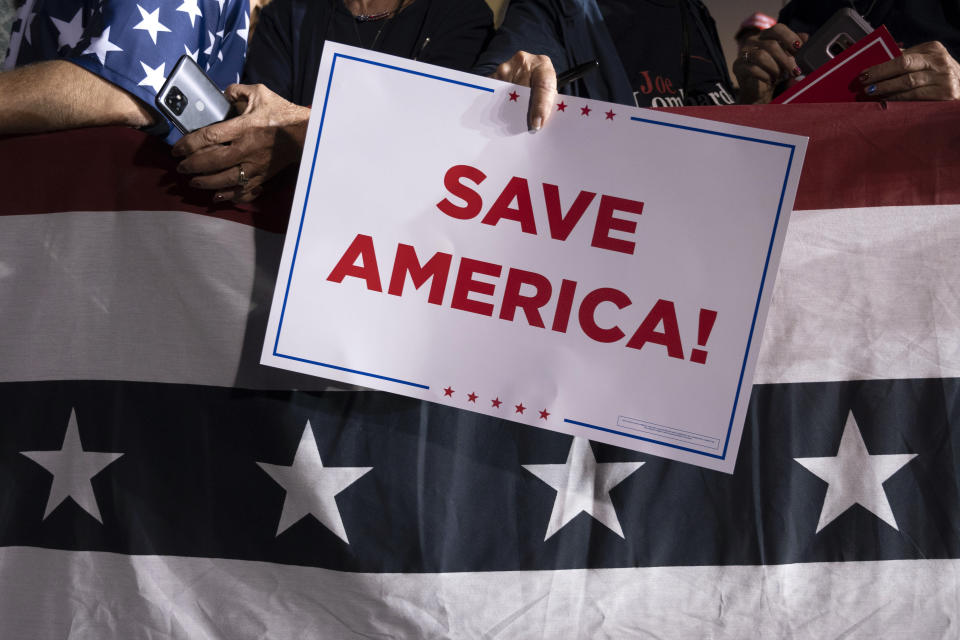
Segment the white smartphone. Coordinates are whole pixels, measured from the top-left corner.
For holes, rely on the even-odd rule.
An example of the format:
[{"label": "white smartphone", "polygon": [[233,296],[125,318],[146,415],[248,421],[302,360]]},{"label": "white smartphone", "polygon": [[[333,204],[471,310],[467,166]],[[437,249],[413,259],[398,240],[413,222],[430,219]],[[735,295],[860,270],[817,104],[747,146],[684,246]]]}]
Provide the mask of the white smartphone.
[{"label": "white smartphone", "polygon": [[156,106],[181,132],[185,134],[225,119],[231,115],[231,105],[216,85],[190,56],[182,55],[155,98]]}]

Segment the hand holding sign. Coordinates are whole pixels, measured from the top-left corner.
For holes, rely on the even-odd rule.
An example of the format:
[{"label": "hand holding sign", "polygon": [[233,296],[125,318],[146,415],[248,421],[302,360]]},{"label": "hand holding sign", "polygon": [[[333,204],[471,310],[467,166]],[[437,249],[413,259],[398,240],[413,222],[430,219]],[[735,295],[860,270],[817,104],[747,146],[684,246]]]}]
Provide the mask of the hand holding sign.
[{"label": "hand holding sign", "polygon": [[497,67],[492,77],[499,80],[532,88],[527,115],[528,128],[532,131],[539,131],[548,121],[553,111],[554,101],[557,95],[557,81],[555,70],[549,57],[544,55],[537,55],[522,51],[518,51],[508,60]]}]

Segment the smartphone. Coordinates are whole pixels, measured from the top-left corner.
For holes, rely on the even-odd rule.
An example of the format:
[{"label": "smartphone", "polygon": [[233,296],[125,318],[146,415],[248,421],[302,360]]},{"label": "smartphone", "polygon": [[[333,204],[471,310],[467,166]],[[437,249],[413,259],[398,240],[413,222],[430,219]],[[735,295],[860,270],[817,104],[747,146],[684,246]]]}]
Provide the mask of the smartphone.
[{"label": "smartphone", "polygon": [[814,33],[795,56],[798,65],[804,74],[808,74],[835,57],[873,31],[873,27],[852,8],[842,8],[832,15],[830,19],[819,29]]},{"label": "smartphone", "polygon": [[155,98],[156,107],[184,134],[226,119],[231,113],[231,105],[217,86],[193,59],[187,55],[182,55],[176,64]]}]

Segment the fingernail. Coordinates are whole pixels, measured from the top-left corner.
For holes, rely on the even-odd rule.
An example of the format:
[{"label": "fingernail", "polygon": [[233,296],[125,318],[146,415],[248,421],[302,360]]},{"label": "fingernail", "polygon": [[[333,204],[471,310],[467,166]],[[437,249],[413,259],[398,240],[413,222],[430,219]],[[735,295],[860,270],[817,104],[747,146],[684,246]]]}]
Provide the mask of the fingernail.
[{"label": "fingernail", "polygon": [[177,171],[180,173],[187,173],[187,171],[183,165],[182,163],[177,165]]},{"label": "fingernail", "polygon": [[872,94],[876,92],[877,88],[878,87],[874,84],[873,84],[866,88],[865,92],[868,94]]},{"label": "fingernail", "polygon": [[858,78],[859,81],[863,84],[864,84],[868,81],[870,77],[868,72],[863,72]]},{"label": "fingernail", "polygon": [[802,42],[799,40],[793,42],[793,48],[796,49],[800,49],[802,45]]},{"label": "fingernail", "polygon": [[802,70],[798,67],[794,67],[792,71],[793,76],[799,76],[802,74]]},{"label": "fingernail", "polygon": [[199,185],[197,179],[193,179],[188,182],[189,186],[195,188],[199,188]]},{"label": "fingernail", "polygon": [[219,202],[224,200],[225,198],[224,194],[220,193],[216,193],[213,200]]},{"label": "fingernail", "polygon": [[532,128],[531,126],[531,133],[535,133],[542,128],[542,117],[534,117]]}]

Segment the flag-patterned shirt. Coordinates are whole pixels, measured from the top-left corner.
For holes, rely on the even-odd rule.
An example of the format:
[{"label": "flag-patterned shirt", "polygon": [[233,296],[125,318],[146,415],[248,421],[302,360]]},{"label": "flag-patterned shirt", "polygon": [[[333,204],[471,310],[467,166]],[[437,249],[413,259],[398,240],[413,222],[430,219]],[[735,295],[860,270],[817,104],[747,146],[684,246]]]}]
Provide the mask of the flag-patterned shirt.
[{"label": "flag-patterned shirt", "polygon": [[[156,94],[181,55],[191,55],[222,89],[239,80],[245,57],[249,25],[249,0],[177,0],[170,2],[150,0],[27,0],[19,9],[11,30],[10,47],[2,68],[7,69],[45,60],[67,59],[131,93],[152,108]],[[179,131],[168,124],[167,139],[171,144],[180,138]]]}]

